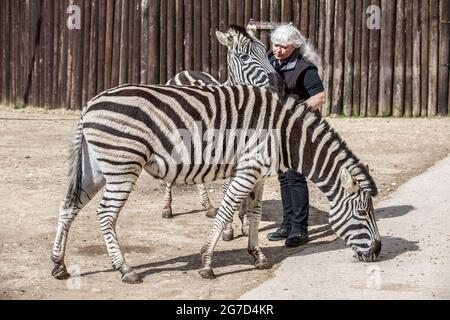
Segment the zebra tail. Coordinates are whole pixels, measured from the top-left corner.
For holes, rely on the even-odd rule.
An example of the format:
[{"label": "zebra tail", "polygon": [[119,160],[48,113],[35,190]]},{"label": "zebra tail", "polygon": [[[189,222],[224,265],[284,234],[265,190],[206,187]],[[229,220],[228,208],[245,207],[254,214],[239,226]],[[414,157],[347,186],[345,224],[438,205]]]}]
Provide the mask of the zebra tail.
[{"label": "zebra tail", "polygon": [[82,147],[84,139],[82,119],[80,119],[77,129],[75,137],[69,158],[70,165],[69,174],[69,187],[65,198],[64,207],[66,208],[73,207],[77,207],[79,202],[82,188],[82,178],[83,174],[82,169]]}]

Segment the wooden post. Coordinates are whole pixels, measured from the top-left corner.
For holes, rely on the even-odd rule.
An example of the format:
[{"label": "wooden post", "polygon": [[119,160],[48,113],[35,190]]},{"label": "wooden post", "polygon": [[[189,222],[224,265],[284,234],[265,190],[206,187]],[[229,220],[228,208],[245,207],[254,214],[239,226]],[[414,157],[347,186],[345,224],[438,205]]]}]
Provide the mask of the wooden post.
[{"label": "wooden post", "polygon": [[326,0],[325,31],[325,40],[323,65],[324,69],[323,76],[323,82],[325,87],[326,95],[326,101],[321,110],[323,116],[329,116],[331,112],[332,99],[333,95],[333,87],[332,83],[333,75],[333,67],[332,63],[334,50],[332,50],[334,45],[333,41],[334,27],[334,12],[335,4],[334,0]]},{"label": "wooden post", "polygon": [[98,33],[97,56],[97,72],[96,76],[97,92],[101,92],[105,89],[104,84],[105,60],[105,47],[106,25],[106,4],[107,0],[99,0],[98,5],[98,11],[97,9],[98,15]]},{"label": "wooden post", "polygon": [[369,30],[367,26],[367,16],[366,11],[369,5],[369,0],[363,0],[362,11],[362,19],[361,21],[362,25],[361,48],[361,87],[360,102],[360,116],[365,117],[367,116],[368,103],[369,69],[369,52],[370,38],[370,34]]},{"label": "wooden post", "polygon": [[166,83],[168,79],[167,78],[167,0],[161,1],[160,14],[160,20],[161,18],[160,26],[160,40],[159,44],[160,48],[160,57],[159,68],[160,72],[159,83],[162,84]]},{"label": "wooden post", "polygon": [[405,58],[405,100],[404,117],[412,117],[412,83],[413,53],[413,35],[412,31],[413,25],[413,20],[412,13],[413,15],[412,5],[412,1],[406,1],[405,6],[406,27],[405,28],[406,35],[405,44],[406,48],[405,53],[406,53]]},{"label": "wooden post", "polygon": [[[308,33],[309,29],[309,7],[308,9],[309,1],[307,0],[302,0],[301,3],[301,7],[300,26],[300,31],[304,37],[305,36],[307,38],[309,37]],[[342,4],[345,5],[345,4],[346,3]]]},{"label": "wooden post", "polygon": [[394,64],[394,75],[393,98],[393,116],[398,117],[402,117],[404,112],[404,108],[405,76],[405,0],[397,0],[396,17],[395,47]]},{"label": "wooden post", "polygon": [[219,44],[216,37],[215,33],[219,28],[219,7],[216,2],[215,4],[211,6],[211,68],[210,70],[211,74],[214,78],[218,78],[219,74]]},{"label": "wooden post", "polygon": [[428,85],[429,83],[428,92],[428,117],[435,116],[437,113],[438,73],[438,53],[439,47],[438,43],[439,39],[438,37],[439,29],[439,2],[437,1],[431,0],[429,10],[430,27],[429,32],[429,78]]},{"label": "wooden post", "polygon": [[239,7],[236,11],[236,24],[245,28],[246,24],[247,26],[248,21],[246,22],[244,21],[245,15],[245,2],[241,0],[240,2],[239,0]]},{"label": "wooden post", "polygon": [[331,113],[335,115],[340,115],[342,110],[343,96],[343,78],[344,56],[344,36],[345,14],[345,1],[336,1],[335,14],[334,46],[333,47],[334,54],[333,67],[333,96],[331,109]]},{"label": "wooden post", "polygon": [[106,89],[111,87],[111,77],[113,54],[113,39],[114,17],[114,4],[111,0],[106,0],[106,19],[105,52],[104,75],[104,88]]},{"label": "wooden post", "polygon": [[[316,49],[317,45],[317,22],[318,16],[317,18],[318,12],[318,7],[317,9],[318,0],[309,0],[309,23],[308,40]],[[349,5],[349,1],[351,2],[351,0],[348,0],[346,1],[347,5]]]},{"label": "wooden post", "polygon": [[148,83],[153,84],[159,83],[159,71],[160,55],[159,57],[160,49],[160,36],[159,38],[160,30],[160,0],[151,0],[149,10],[149,39],[148,62],[149,69],[148,72]]},{"label": "wooden post", "polygon": [[[75,44],[73,62],[72,76],[73,80],[73,88],[71,102],[72,104],[70,108],[74,110],[82,108],[82,98],[83,76],[87,77],[87,71],[83,70],[83,51],[84,47],[83,38],[83,34],[88,32],[88,29],[86,27],[86,21],[88,18],[82,14],[82,21],[81,30],[72,30],[75,35]],[[83,3],[82,1],[78,0],[75,3],[81,8]]]},{"label": "wooden post", "polygon": [[355,1],[355,25],[354,32],[355,36],[354,43],[354,59],[353,66],[354,64],[353,75],[353,86],[352,93],[353,97],[352,102],[352,113],[355,117],[360,115],[361,83],[361,54],[362,32],[362,1]]},{"label": "wooden post", "polygon": [[193,53],[194,63],[194,70],[202,70],[202,38],[201,34],[202,32],[201,28],[202,24],[201,13],[201,0],[195,0],[194,3],[194,13],[193,17],[194,23],[194,32],[193,37],[194,41],[193,46],[193,52],[191,52],[191,56]]},{"label": "wooden post", "polygon": [[132,59],[133,63],[132,68],[132,77],[130,80],[131,82],[136,84],[140,83],[140,63],[141,29],[141,24],[140,20],[141,14],[141,0],[135,0],[134,7],[134,18],[132,22],[133,24],[133,42]]},{"label": "wooden post", "polygon": [[59,60],[58,79],[58,98],[58,102],[59,106],[63,106],[68,109],[68,105],[66,105],[67,85],[67,62],[68,40],[68,29],[66,23],[67,16],[66,13],[66,2],[65,4],[60,6],[59,14],[61,19],[59,26],[60,44]]},{"label": "wooden post", "polygon": [[291,0],[284,0],[283,3],[282,22],[287,22],[285,23],[292,22],[293,20],[293,10],[292,12],[293,6],[293,1]]},{"label": "wooden post", "polygon": [[2,6],[2,18],[0,21],[0,33],[2,36],[0,44],[1,58],[1,72],[2,76],[1,83],[1,92],[0,90],[1,100],[2,104],[10,104],[11,100],[10,94],[11,90],[10,83],[11,85],[10,53],[11,55],[10,47],[5,44],[10,43],[11,32],[10,13],[11,12],[10,1],[5,1]]},{"label": "wooden post", "polygon": [[[111,77],[111,87],[116,87],[119,83],[120,48],[121,21],[122,3],[120,2],[128,0],[115,0],[114,15],[113,37],[112,54]],[[152,0],[151,3],[156,2]]]},{"label": "wooden post", "polygon": [[167,5],[167,75],[166,79],[168,80],[172,78],[175,74],[176,55],[175,52],[175,39],[176,17],[176,5],[175,0],[168,0]]},{"label": "wooden post", "polygon": [[[227,50],[223,45],[219,45],[219,81],[223,83],[227,80]],[[219,17],[219,27],[220,31],[224,32],[227,26],[227,14],[228,10],[227,1],[225,0],[220,0]]]},{"label": "wooden post", "polygon": [[[368,99],[367,112],[368,116],[373,117],[377,115],[378,103],[378,92],[379,68],[380,46],[380,29],[371,29],[370,32],[370,40],[369,63],[369,78],[368,95]],[[380,0],[372,0],[372,5],[380,7]]]},{"label": "wooden post", "polygon": [[121,18],[120,41],[120,51],[119,74],[119,85],[123,84],[128,82],[128,76],[129,58],[128,54],[129,36],[128,12],[129,6],[129,0],[123,0],[121,4],[122,4],[121,9]]},{"label": "wooden post", "polygon": [[[15,105],[20,104],[20,42],[20,2],[16,1],[12,1],[10,6],[11,10],[11,52],[10,65],[11,63],[11,102]],[[49,17],[43,21],[45,21],[45,28],[48,29],[50,24],[48,23]],[[44,97],[51,92],[47,87]],[[44,75],[47,75],[47,67],[44,71]],[[48,49],[48,47],[48,46],[44,48]],[[48,50],[45,51],[46,54]]]},{"label": "wooden post", "polygon": [[[59,39],[60,14],[59,16],[61,1],[55,1],[53,10],[53,61],[51,89],[52,96],[51,99],[51,107],[55,108],[60,106],[58,100],[58,69],[60,68],[59,59],[59,55],[61,48]],[[32,30],[25,29],[26,35],[22,38],[27,40],[27,46],[30,42],[30,31]],[[28,67],[30,61],[29,56],[28,50],[27,49],[26,58],[26,63],[23,64]],[[25,84],[27,76],[25,71],[23,84]],[[28,22],[31,18],[31,17],[24,16]]]},{"label": "wooden post", "polygon": [[89,99],[89,89],[90,83],[89,85],[90,55],[90,47],[91,43],[90,38],[92,36],[91,29],[91,22],[96,23],[91,18],[92,11],[91,0],[87,1],[84,1],[84,10],[82,14],[84,20],[82,38],[83,36],[83,65],[82,69],[83,73],[82,90],[82,100],[81,104],[84,105]]},{"label": "wooden post", "polygon": [[353,81],[354,55],[354,48],[355,22],[355,0],[346,0],[345,25],[345,51],[344,55],[345,59],[344,70],[343,95],[343,114],[346,116],[352,116]]},{"label": "wooden post", "polygon": [[325,25],[326,17],[325,19],[326,11],[326,0],[320,0],[318,8],[318,12],[319,18],[318,22],[317,43],[317,48],[318,52],[321,57],[321,62],[323,62],[324,53],[325,37]]},{"label": "wooden post", "polygon": [[184,50],[181,49],[184,47],[184,4],[183,0],[177,0],[176,17],[176,49],[177,47],[176,54],[176,73],[181,72],[184,68]]},{"label": "wooden post", "polygon": [[243,27],[245,27],[248,23],[252,17],[253,1],[254,0],[245,0],[245,9],[244,22]]},{"label": "wooden post", "polygon": [[211,50],[210,49],[210,9],[209,0],[202,0],[201,28],[202,32],[201,42],[202,56],[202,70],[207,73],[210,73]]},{"label": "wooden post", "polygon": [[194,55],[193,46],[193,5],[192,0],[184,0],[185,10],[185,18],[184,25],[185,31],[184,60],[185,70],[192,70],[193,66],[193,53]]},{"label": "wooden post", "polygon": [[[97,92],[97,77],[98,45],[98,1],[91,1],[91,15],[90,43],[89,58],[89,68],[87,73],[84,79],[88,81],[88,100],[93,98]],[[86,32],[90,32],[87,29]]]},{"label": "wooden post", "polygon": [[412,115],[415,117],[420,117],[421,113],[421,82],[420,71],[421,59],[420,55],[421,51],[420,43],[421,45],[420,22],[420,0],[413,0],[413,31],[412,29],[413,37],[413,49],[412,66],[413,64],[412,73]]},{"label": "wooden post", "polygon": [[[228,5],[228,25],[236,25],[237,23],[237,12],[236,14],[237,8],[237,0],[229,0]],[[222,33],[225,30],[221,30]]]},{"label": "wooden post", "polygon": [[441,0],[440,14],[439,51],[439,74],[438,101],[438,114],[441,116],[447,116],[448,114],[449,84],[449,68],[443,65],[450,63],[450,0]]},{"label": "wooden post", "polygon": [[[261,0],[261,21],[269,21],[270,17],[270,4],[269,0]],[[260,39],[263,44],[268,48],[270,47],[270,38],[267,32],[262,32],[260,36]]]},{"label": "wooden post", "polygon": [[428,65],[429,43],[429,0],[421,0],[421,16],[420,20],[421,30],[421,116],[426,118],[428,111]]}]

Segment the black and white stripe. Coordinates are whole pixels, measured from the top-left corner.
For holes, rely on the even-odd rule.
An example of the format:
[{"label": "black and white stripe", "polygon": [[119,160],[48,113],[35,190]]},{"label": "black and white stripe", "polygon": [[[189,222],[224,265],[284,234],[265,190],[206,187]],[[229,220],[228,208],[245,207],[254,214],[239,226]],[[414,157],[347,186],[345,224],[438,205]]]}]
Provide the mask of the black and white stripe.
[{"label": "black and white stripe", "polygon": [[[64,263],[65,244],[70,225],[76,215],[106,183],[106,189],[97,212],[113,267],[121,272],[125,282],[139,282],[139,276],[125,263],[114,227],[118,216],[143,168],[154,177],[173,183],[197,184],[233,177],[221,203],[212,231],[201,252],[203,267],[200,273],[205,278],[213,277],[211,261],[214,248],[223,230],[249,194],[253,200],[246,205],[249,222],[249,253],[254,257],[257,268],[267,268],[269,265],[258,244],[258,227],[261,213],[262,183],[266,177],[273,176],[293,168],[308,176],[331,201],[330,222],[335,232],[353,247],[358,258],[367,261],[375,259],[379,253],[381,244],[375,221],[371,197],[377,195],[377,189],[368,171],[351,152],[318,112],[313,112],[291,98],[285,99],[262,88],[247,86],[155,86],[125,85],[107,91],[97,96],[84,108],[77,132],[69,190],[61,208],[52,258],[55,264],[53,275],[60,279],[68,276]],[[214,153],[215,161],[203,156]],[[190,141],[181,139],[188,132]],[[236,134],[230,142],[229,137]]]}]

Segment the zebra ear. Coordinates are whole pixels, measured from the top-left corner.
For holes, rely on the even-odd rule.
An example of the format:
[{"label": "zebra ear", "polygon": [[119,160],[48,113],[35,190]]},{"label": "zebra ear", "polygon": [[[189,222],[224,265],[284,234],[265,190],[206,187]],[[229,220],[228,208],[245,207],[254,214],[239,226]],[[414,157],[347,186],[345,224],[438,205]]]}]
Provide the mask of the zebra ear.
[{"label": "zebra ear", "polygon": [[231,36],[227,36],[225,33],[218,31],[216,31],[216,37],[221,44],[225,46],[230,46],[232,41],[232,37]]},{"label": "zebra ear", "polygon": [[343,168],[340,176],[342,185],[347,192],[351,194],[354,193],[355,193],[359,190],[359,186],[354,179],[350,173],[347,169],[348,168]]}]

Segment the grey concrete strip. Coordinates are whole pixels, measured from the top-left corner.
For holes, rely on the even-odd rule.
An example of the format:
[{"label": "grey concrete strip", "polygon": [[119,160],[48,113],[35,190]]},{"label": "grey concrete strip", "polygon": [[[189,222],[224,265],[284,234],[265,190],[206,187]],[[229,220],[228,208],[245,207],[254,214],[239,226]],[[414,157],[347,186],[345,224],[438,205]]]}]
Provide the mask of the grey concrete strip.
[{"label": "grey concrete strip", "polygon": [[312,248],[307,246],[299,253],[284,260],[275,273],[274,277],[243,295],[240,299],[450,299],[450,157],[441,161],[421,175],[413,178],[402,186],[386,200],[378,205],[377,212],[378,224],[383,243],[382,251],[379,261],[372,263],[358,262],[352,258],[351,249],[346,247],[341,239],[331,244]]}]

